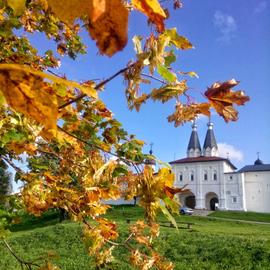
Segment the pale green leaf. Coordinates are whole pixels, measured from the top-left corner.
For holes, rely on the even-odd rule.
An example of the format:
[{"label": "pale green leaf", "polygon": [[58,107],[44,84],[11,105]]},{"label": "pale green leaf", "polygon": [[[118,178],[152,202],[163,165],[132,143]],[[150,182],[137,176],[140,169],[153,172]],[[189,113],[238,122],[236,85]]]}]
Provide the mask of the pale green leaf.
[{"label": "pale green leaf", "polygon": [[185,50],[185,49],[189,49],[193,48],[193,46],[187,38],[178,34],[176,28],[171,28],[173,29],[168,29],[162,34],[170,37],[170,43],[176,46],[177,48]]},{"label": "pale green leaf", "polygon": [[165,62],[165,66],[169,67],[167,66],[169,66],[176,61],[176,57],[174,53],[174,51],[170,51],[167,56],[164,57]]},{"label": "pale green leaf", "polygon": [[176,222],[173,216],[172,216],[168,210],[165,205],[160,204],[160,208],[164,215],[168,220],[169,221],[174,225],[174,226],[178,231],[178,227]]},{"label": "pale green leaf", "polygon": [[169,82],[175,82],[177,80],[177,76],[172,72],[170,71],[165,67],[161,65],[157,65],[157,71],[163,78]]},{"label": "pale green leaf", "polygon": [[168,197],[164,198],[163,200],[166,206],[170,208],[173,213],[178,214],[179,214],[179,203],[178,203],[174,200],[173,200]]}]

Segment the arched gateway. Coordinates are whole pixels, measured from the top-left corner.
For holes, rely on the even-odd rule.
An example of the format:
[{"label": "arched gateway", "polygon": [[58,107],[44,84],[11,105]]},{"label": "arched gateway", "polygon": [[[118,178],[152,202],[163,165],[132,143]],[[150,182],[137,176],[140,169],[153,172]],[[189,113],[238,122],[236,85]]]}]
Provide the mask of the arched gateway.
[{"label": "arched gateway", "polygon": [[205,207],[207,210],[211,210],[212,211],[216,210],[216,207],[218,204],[219,203],[218,196],[215,192],[208,192],[205,196]]},{"label": "arched gateway", "polygon": [[196,200],[195,195],[191,192],[187,192],[189,193],[181,194],[180,197],[180,201],[182,206],[184,206],[194,209],[196,205]]}]

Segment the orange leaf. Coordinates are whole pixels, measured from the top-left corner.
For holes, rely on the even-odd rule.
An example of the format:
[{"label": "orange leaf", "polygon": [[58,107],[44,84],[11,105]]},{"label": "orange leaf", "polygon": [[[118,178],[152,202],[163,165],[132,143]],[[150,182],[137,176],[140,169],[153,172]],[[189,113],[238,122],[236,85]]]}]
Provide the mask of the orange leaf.
[{"label": "orange leaf", "polygon": [[234,104],[239,105],[243,105],[246,103],[245,102],[249,101],[249,97],[245,95],[243,91],[239,91],[233,92],[231,89],[237,85],[239,84],[239,82],[233,79],[228,81],[221,83],[218,82],[213,84],[205,93],[205,95],[209,100],[212,107],[214,107],[218,114],[222,116],[226,122],[231,121],[229,120],[236,121],[238,118],[238,114],[237,110],[233,107]]},{"label": "orange leaf", "polygon": [[185,189],[186,185],[184,187],[180,188],[174,188],[167,186],[164,187],[164,191],[169,198],[172,199],[173,199],[174,195],[178,193],[184,193],[189,191],[189,189]]},{"label": "orange leaf", "polygon": [[188,121],[194,120],[198,115],[199,114],[203,114],[209,116],[210,116],[210,104],[206,103],[202,103],[198,104],[194,103],[188,105],[180,103],[177,103],[175,107],[175,111],[172,115],[168,116],[168,120],[169,122],[173,122],[176,127]]},{"label": "orange leaf", "polygon": [[164,30],[164,19],[166,19],[166,15],[164,11],[160,5],[158,0],[132,0],[132,5],[137,9],[149,17],[150,21],[156,24],[157,28],[159,32],[163,32]]},{"label": "orange leaf", "polygon": [[67,24],[72,25],[75,19],[83,16],[89,14],[92,0],[86,0],[82,1],[78,0],[56,0],[58,1],[52,0],[47,0],[49,6],[53,12],[59,19]]},{"label": "orange leaf", "polygon": [[93,0],[93,6],[94,8],[92,14],[92,22],[95,22],[106,10],[106,0]]},{"label": "orange leaf", "polygon": [[102,54],[105,54],[111,56],[118,51],[122,50],[125,46],[127,42],[128,12],[127,8],[123,4],[121,0],[87,0],[83,1],[77,0],[48,0],[48,4],[56,16],[62,21],[70,25],[74,23],[74,20],[87,16],[89,20],[89,32],[91,37],[97,42],[97,46]]},{"label": "orange leaf", "polygon": [[[128,15],[129,14],[127,8],[123,4],[121,0],[106,0],[106,6],[105,11],[101,10],[101,12],[96,9],[94,5],[90,11],[89,18],[89,32],[91,36],[96,42],[97,46],[102,54],[107,54],[105,55],[111,56],[125,47],[127,42]],[[95,2],[99,2],[94,0],[93,5]]]}]

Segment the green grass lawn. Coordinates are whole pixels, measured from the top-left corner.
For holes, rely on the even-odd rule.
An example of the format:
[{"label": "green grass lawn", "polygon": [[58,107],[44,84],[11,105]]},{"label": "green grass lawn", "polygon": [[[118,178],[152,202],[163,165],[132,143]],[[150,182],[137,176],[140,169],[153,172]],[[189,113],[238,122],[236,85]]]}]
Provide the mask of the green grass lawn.
[{"label": "green grass lawn", "polygon": [[[208,269],[212,270],[219,269],[247,270],[260,269],[270,269],[270,225],[246,224],[238,222],[231,222],[191,216],[181,216],[176,218],[177,221],[183,221],[195,223],[191,230],[185,229],[177,229],[166,227],[161,227],[161,231],[160,238],[156,241],[155,245],[160,252],[168,259],[175,263],[175,269],[188,269],[192,270],[197,269]],[[81,230],[79,225],[71,222],[57,223],[57,217],[51,213],[44,216],[42,224],[39,224],[35,218],[29,217],[24,218],[25,223],[10,228],[14,231],[8,239],[9,243],[18,254],[25,259],[32,260],[48,252],[57,254],[59,258],[55,258],[55,262],[63,270],[78,270],[95,269],[92,258],[87,255],[85,247],[81,240]],[[115,219],[119,222],[119,228],[122,233],[122,238],[128,234],[126,220],[129,219],[132,223],[138,218],[143,218],[143,211],[137,207],[117,207],[109,211],[107,217]],[[8,252],[4,246],[0,243],[0,270],[19,270],[20,268],[16,261]],[[129,263],[124,249],[118,249],[116,252],[116,260],[108,269],[115,269],[119,270],[132,269]],[[165,221],[164,217],[159,216],[159,221]],[[28,223],[30,219],[32,220],[32,225]],[[46,226],[41,227],[45,222]]]},{"label": "green grass lawn", "polygon": [[262,222],[266,222],[270,223],[270,214],[268,213],[264,213],[248,212],[230,211],[216,211],[212,213],[208,216],[222,218],[234,219],[251,221]]}]

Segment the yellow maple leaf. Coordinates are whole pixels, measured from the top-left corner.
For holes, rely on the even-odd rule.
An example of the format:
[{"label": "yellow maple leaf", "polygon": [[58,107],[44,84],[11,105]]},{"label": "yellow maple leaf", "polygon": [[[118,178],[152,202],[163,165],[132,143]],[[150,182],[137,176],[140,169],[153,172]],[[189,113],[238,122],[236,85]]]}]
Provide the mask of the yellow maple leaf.
[{"label": "yellow maple leaf", "polygon": [[0,89],[4,96],[8,105],[12,107],[16,111],[25,114],[25,115],[34,119],[38,122],[43,125],[46,130],[50,132],[52,136],[55,135],[57,118],[58,116],[58,107],[57,98],[52,89],[48,84],[43,81],[40,77],[17,70],[0,70]]},{"label": "yellow maple leaf", "polygon": [[158,0],[132,0],[132,4],[134,7],[135,8],[143,13],[149,17],[150,21],[151,21],[156,24],[157,28],[159,32],[163,32],[164,30],[164,19],[166,19],[166,15],[164,11],[160,5]]}]

